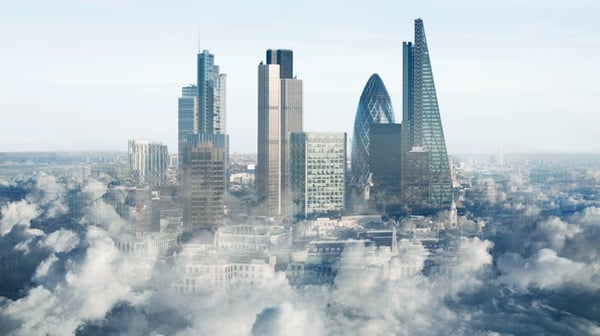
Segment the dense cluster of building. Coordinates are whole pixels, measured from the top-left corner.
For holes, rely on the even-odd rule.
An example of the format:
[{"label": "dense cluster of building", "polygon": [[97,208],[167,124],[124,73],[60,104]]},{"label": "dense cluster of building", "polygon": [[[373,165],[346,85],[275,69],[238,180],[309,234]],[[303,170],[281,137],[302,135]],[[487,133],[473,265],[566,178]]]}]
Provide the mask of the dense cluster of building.
[{"label": "dense cluster of building", "polygon": [[[179,269],[183,280],[174,285],[178,292],[200,292],[228,287],[235,283],[257,282],[272,278],[275,271],[284,271],[292,284],[330,283],[337,273],[337,261],[348,246],[372,249],[381,245],[393,247],[401,239],[413,239],[439,231],[439,227],[431,223],[416,226],[414,216],[429,216],[445,209],[455,214],[450,163],[447,155],[427,44],[422,20],[416,19],[414,41],[403,44],[403,100],[402,123],[396,123],[390,97],[380,76],[375,73],[369,78],[360,98],[355,118],[350,161],[347,156],[347,133],[305,131],[303,124],[303,81],[295,76],[293,51],[284,49],[269,49],[258,67],[258,144],[256,157],[230,156],[227,130],[226,77],[215,63],[215,56],[205,49],[197,54],[197,83],[183,87],[178,102],[178,147],[176,155],[169,155],[164,145],[146,140],[129,140],[128,167],[125,174],[110,166],[96,168],[96,175],[121,175],[110,191],[108,199],[122,217],[127,219],[129,233],[117,240],[117,246],[123,253],[155,256],[177,251],[185,262]],[[404,236],[391,228],[390,223],[407,223],[414,223]],[[409,274],[413,266],[405,263],[400,274]]]}]

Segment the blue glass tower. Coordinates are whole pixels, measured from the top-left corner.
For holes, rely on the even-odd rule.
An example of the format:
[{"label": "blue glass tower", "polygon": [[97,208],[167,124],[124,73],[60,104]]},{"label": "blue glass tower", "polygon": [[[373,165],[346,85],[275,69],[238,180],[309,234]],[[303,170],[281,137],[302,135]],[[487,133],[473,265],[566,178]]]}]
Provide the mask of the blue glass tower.
[{"label": "blue glass tower", "polygon": [[410,213],[435,211],[449,206],[452,200],[451,179],[449,163],[438,104],[432,69],[423,23],[422,19],[416,19],[414,43],[408,42],[403,42],[403,110],[402,135],[402,186],[403,200]]},{"label": "blue glass tower", "polygon": [[208,50],[204,50],[197,55],[197,77],[198,115],[198,124],[197,129],[199,133],[221,134],[226,132],[226,75],[220,73],[219,66],[214,64],[214,55],[210,54]]},{"label": "blue glass tower", "polygon": [[352,179],[352,184],[359,186],[363,186],[367,184],[370,175],[369,160],[370,128],[371,124],[390,123],[394,123],[394,114],[390,97],[386,89],[384,84],[378,74],[373,74],[369,79],[365,86],[360,98],[356,114],[353,133],[351,159]]}]

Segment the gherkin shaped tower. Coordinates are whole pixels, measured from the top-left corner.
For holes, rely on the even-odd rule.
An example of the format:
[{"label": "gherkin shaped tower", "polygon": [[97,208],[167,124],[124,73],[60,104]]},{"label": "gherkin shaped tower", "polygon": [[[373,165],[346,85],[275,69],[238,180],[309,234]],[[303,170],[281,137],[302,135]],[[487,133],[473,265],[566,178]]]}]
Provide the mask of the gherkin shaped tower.
[{"label": "gherkin shaped tower", "polygon": [[381,79],[378,74],[373,74],[367,82],[360,98],[356,114],[353,133],[351,159],[352,179],[353,184],[359,186],[363,186],[367,183],[370,172],[368,161],[369,161],[370,126],[373,124],[384,123],[394,123],[394,114],[390,97]]},{"label": "gherkin shaped tower", "polygon": [[432,68],[422,19],[415,19],[415,43],[403,42],[403,109],[402,134],[402,177],[403,201],[410,213],[421,212],[432,212],[449,206],[452,202],[450,169],[433,76]]}]

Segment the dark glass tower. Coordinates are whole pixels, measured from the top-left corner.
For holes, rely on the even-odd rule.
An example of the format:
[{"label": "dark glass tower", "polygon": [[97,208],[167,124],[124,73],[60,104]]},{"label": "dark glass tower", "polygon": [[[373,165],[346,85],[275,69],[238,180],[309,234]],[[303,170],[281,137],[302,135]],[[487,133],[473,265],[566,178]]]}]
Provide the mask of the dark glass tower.
[{"label": "dark glass tower", "polygon": [[356,114],[353,132],[351,160],[352,176],[352,184],[361,187],[366,185],[370,176],[369,161],[370,129],[372,124],[387,123],[394,123],[394,113],[389,95],[381,79],[378,74],[373,74],[369,79],[365,86],[360,98]]},{"label": "dark glass tower", "polygon": [[391,123],[387,124],[375,124],[371,125],[370,133],[369,156],[369,165],[372,185],[371,196],[372,203],[377,210],[381,210],[390,215],[397,215],[401,213],[401,128],[401,124]]},{"label": "dark glass tower", "polygon": [[293,51],[286,49],[268,49],[267,52],[267,64],[280,64],[280,78],[285,79],[293,79]]},{"label": "dark glass tower", "polygon": [[431,65],[423,23],[422,19],[416,19],[414,44],[410,42],[403,42],[403,111],[402,134],[402,154],[403,158],[402,179],[403,199],[408,211],[412,213],[434,211],[450,206],[452,199],[450,169]]}]

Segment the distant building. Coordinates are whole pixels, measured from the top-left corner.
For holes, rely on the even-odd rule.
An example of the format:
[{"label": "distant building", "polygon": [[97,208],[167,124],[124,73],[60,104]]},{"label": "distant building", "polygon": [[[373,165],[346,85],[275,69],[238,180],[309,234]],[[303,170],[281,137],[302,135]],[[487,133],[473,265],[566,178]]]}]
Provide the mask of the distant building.
[{"label": "distant building", "polygon": [[304,133],[291,133],[290,150],[291,154],[290,167],[291,194],[294,208],[287,212],[305,217],[328,214],[339,214],[345,209],[345,188],[346,172],[345,168],[346,156],[346,133],[322,133],[304,132]]},{"label": "distant building", "polygon": [[369,165],[372,177],[371,201],[375,204],[377,208],[388,214],[399,214],[401,211],[401,172],[401,124],[390,123],[388,124],[372,124],[370,131],[369,156]]},{"label": "distant building", "polygon": [[184,211],[183,216],[184,228],[188,230],[203,229],[209,229],[214,231],[223,224],[224,213],[225,179],[225,157],[223,149],[216,147],[211,142],[202,142],[193,147],[187,147],[184,152],[182,170],[182,183],[179,191],[183,206]]},{"label": "distant building", "polygon": [[167,171],[169,164],[169,155],[167,150],[167,146],[156,142],[151,142],[147,140],[129,140],[128,145],[129,168],[133,175],[136,185],[163,186],[167,184]]},{"label": "distant building", "polygon": [[131,255],[149,257],[155,257],[166,254],[169,251],[176,247],[177,242],[177,238],[175,234],[157,233],[149,233],[151,234],[135,235],[123,235],[115,238],[115,246],[121,253]]},{"label": "distant building", "polygon": [[449,208],[452,200],[452,184],[449,163],[438,104],[431,63],[422,19],[416,19],[415,24],[415,31],[414,42],[403,42],[403,107],[402,140],[403,165],[402,174],[403,192],[408,213],[430,213]]},{"label": "distant building", "polygon": [[253,253],[249,254],[229,255],[224,255],[216,253],[204,252],[190,258],[184,263],[183,276],[182,281],[172,285],[177,293],[208,293],[220,290],[226,290],[232,287],[245,284],[248,285],[265,286],[275,279],[275,269],[276,257],[272,256],[271,257]]},{"label": "distant building", "polygon": [[348,219],[341,217],[343,218],[319,218],[312,220],[303,221],[297,224],[294,228],[294,233],[300,237],[335,237],[336,231],[343,229],[352,229],[361,227],[356,219]]},{"label": "distant building", "polygon": [[372,124],[393,123],[395,119],[390,97],[381,79],[378,74],[373,74],[366,83],[360,98],[355,118],[352,140],[351,166],[352,176],[352,183],[360,188],[364,187],[368,182],[371,171],[369,165],[370,131]]},{"label": "distant building", "polygon": [[220,249],[231,250],[265,251],[270,249],[287,248],[291,248],[292,239],[290,230],[280,226],[235,225],[234,225],[220,228],[215,235],[215,246]]},{"label": "distant building", "polygon": [[293,77],[293,55],[291,50],[267,50],[267,64],[261,63],[258,67],[258,141],[256,178],[257,194],[260,204],[259,214],[274,217],[287,216],[286,211],[291,201],[289,186],[289,137],[292,132],[301,132],[303,128],[302,81]]},{"label": "distant building", "polygon": [[183,155],[183,151],[187,144],[188,135],[198,133],[198,100],[197,93],[198,89],[196,85],[190,85],[182,88],[182,95],[178,101],[178,162],[180,163]]},{"label": "distant building", "polygon": [[225,165],[225,173],[226,182],[228,181],[229,171],[229,165],[230,161],[229,156],[229,134],[205,133],[189,134],[186,141],[187,145],[193,147],[198,146],[198,144],[203,143],[210,142],[215,148],[219,148],[223,150]]},{"label": "distant building", "polygon": [[214,55],[207,50],[204,50],[197,55],[197,86],[198,108],[198,124],[197,133],[222,134],[226,134],[226,75],[220,73],[219,66],[214,64]]}]

